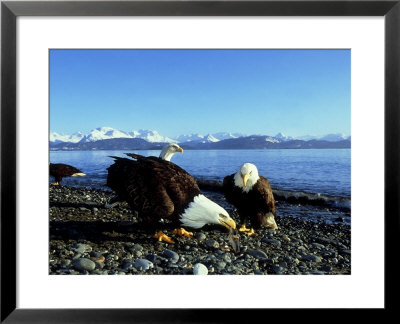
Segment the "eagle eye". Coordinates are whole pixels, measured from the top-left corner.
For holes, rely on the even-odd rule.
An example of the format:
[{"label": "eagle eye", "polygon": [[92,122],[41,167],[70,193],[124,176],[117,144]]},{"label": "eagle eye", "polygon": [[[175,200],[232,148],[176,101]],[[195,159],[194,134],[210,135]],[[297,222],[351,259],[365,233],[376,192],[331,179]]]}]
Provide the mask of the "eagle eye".
[{"label": "eagle eye", "polygon": [[220,217],[223,218],[227,218],[227,216],[223,214],[219,214]]}]

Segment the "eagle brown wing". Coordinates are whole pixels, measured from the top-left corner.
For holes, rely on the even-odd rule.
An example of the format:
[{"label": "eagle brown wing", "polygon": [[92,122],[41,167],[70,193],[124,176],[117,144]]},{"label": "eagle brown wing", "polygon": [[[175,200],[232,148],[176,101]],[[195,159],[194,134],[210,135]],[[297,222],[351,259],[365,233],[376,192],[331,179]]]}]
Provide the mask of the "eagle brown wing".
[{"label": "eagle brown wing", "polygon": [[271,212],[276,217],[275,202],[271,186],[267,178],[260,176],[259,180],[256,183],[250,192],[248,193],[252,195],[252,199],[259,210],[265,214]]},{"label": "eagle brown wing", "polygon": [[108,172],[107,185],[117,193],[121,199],[126,200],[133,210],[137,210],[143,219],[149,222],[155,222],[162,218],[168,218],[172,220],[178,220],[180,215],[193,199],[200,191],[194,179],[185,171],[173,163],[156,158],[147,158],[140,155],[130,153],[126,154],[136,159],[134,160],[123,158],[115,158],[115,163],[108,168]]},{"label": "eagle brown wing", "polygon": [[63,177],[71,176],[76,173],[83,173],[80,170],[70,165],[59,163],[56,164],[50,163],[49,170],[50,175],[54,177],[56,182],[57,182],[61,181]]}]

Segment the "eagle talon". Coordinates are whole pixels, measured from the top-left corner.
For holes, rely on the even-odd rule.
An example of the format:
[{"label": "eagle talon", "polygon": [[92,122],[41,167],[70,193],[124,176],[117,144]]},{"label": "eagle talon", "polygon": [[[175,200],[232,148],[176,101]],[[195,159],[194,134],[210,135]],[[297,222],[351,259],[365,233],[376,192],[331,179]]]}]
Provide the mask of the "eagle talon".
[{"label": "eagle talon", "polygon": [[59,183],[57,182],[53,183],[50,184],[54,186],[59,186]]},{"label": "eagle talon", "polygon": [[247,231],[247,235],[250,236],[256,236],[257,235],[252,227],[251,229]]},{"label": "eagle talon", "polygon": [[[251,230],[247,228],[246,228],[245,224],[241,224],[243,225],[238,229],[238,231],[243,232],[250,232]],[[253,231],[254,233],[254,230]]]},{"label": "eagle talon", "polygon": [[157,232],[159,233],[156,233],[153,237],[157,239],[158,239],[159,242],[163,242],[162,241],[172,244],[175,244],[175,242],[169,237],[161,231]]},{"label": "eagle talon", "polygon": [[176,228],[178,229],[174,229],[173,234],[175,234],[181,237],[184,236],[188,238],[192,238],[193,237],[193,233],[191,232],[186,231],[184,228]]}]

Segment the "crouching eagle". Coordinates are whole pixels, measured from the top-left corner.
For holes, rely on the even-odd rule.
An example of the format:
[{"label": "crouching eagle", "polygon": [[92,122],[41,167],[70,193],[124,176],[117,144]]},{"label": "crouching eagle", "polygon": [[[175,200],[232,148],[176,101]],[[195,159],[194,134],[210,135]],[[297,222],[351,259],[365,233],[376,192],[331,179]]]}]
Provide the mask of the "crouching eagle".
[{"label": "crouching eagle", "polygon": [[144,222],[156,225],[161,218],[170,220],[176,225],[180,224],[185,227],[200,228],[207,224],[219,224],[229,229],[236,228],[235,223],[223,208],[203,195],[193,177],[174,163],[155,157],[145,157],[137,154],[125,153],[136,160],[118,157],[113,157],[115,161],[108,169],[107,186],[116,192],[120,200],[126,201],[130,206],[132,210],[138,211],[139,215]]},{"label": "crouching eagle", "polygon": [[267,178],[259,176],[257,168],[254,164],[248,163],[244,163],[236,173],[225,177],[223,183],[223,190],[227,201],[236,207],[238,211],[241,220],[242,226],[238,231],[250,231],[251,234],[255,231],[246,229],[245,224],[247,219],[249,219],[252,227],[259,228],[263,226],[275,229],[278,228],[275,221],[276,214],[274,198],[270,184]]},{"label": "crouching eagle", "polygon": [[49,168],[49,172],[51,177],[52,175],[55,179],[55,182],[51,184],[54,185],[59,185],[59,184],[63,178],[64,177],[73,176],[71,177],[80,176],[87,176],[83,172],[76,168],[72,166],[65,164],[60,163],[56,164],[50,163]]}]

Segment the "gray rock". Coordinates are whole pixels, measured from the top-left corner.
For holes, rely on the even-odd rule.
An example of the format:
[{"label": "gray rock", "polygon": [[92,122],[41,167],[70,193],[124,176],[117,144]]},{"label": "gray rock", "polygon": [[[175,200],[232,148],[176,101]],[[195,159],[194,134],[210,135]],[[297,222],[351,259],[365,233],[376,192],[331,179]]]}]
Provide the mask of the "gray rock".
[{"label": "gray rock", "polygon": [[281,242],[279,240],[273,239],[264,238],[260,241],[263,243],[267,243],[266,244],[274,246],[279,248],[280,246],[281,248]]},{"label": "gray rock", "polygon": [[86,244],[78,243],[74,248],[75,251],[82,254],[86,252],[90,252],[92,251],[92,247],[90,245]]},{"label": "gray rock", "polygon": [[72,261],[73,265],[77,270],[84,271],[84,270],[91,271],[95,269],[95,263],[89,259],[85,258],[81,258]]},{"label": "gray rock", "polygon": [[143,246],[139,245],[140,244],[135,244],[134,246],[130,248],[130,251],[133,252],[139,252],[143,251]]},{"label": "gray rock", "polygon": [[324,245],[317,243],[312,243],[311,246],[317,249],[323,249],[326,247]]},{"label": "gray rock", "polygon": [[302,256],[302,260],[307,261],[317,262],[321,262],[322,260],[322,258],[316,255],[309,254]]},{"label": "gray rock", "polygon": [[218,261],[216,265],[216,266],[218,270],[222,270],[226,267],[226,263],[222,261]]},{"label": "gray rock", "polygon": [[204,233],[198,232],[195,234],[196,239],[200,242],[204,241],[206,239],[206,235]]},{"label": "gray rock", "polygon": [[134,264],[134,267],[138,270],[142,270],[144,271],[149,269],[153,267],[153,263],[146,259],[137,259]]},{"label": "gray rock", "polygon": [[172,262],[175,263],[179,260],[179,256],[178,253],[175,252],[171,250],[167,249],[168,250],[164,250],[163,255],[164,257],[168,259]]},{"label": "gray rock", "polygon": [[193,274],[196,275],[206,275],[208,274],[208,270],[206,266],[200,263],[198,263],[194,265],[193,270]]},{"label": "gray rock", "polygon": [[63,260],[60,264],[61,267],[67,267],[71,264],[71,260],[67,259]]},{"label": "gray rock", "polygon": [[212,239],[209,239],[205,241],[205,244],[207,248],[213,248],[217,249],[219,248],[219,244],[216,240]]},{"label": "gray rock", "polygon": [[282,274],[284,272],[285,268],[280,266],[274,265],[273,264],[273,268],[272,266],[274,272],[277,274]]},{"label": "gray rock", "polygon": [[260,260],[267,260],[267,256],[266,253],[260,250],[256,250],[250,249],[252,250],[248,250],[247,253],[252,256]]}]

